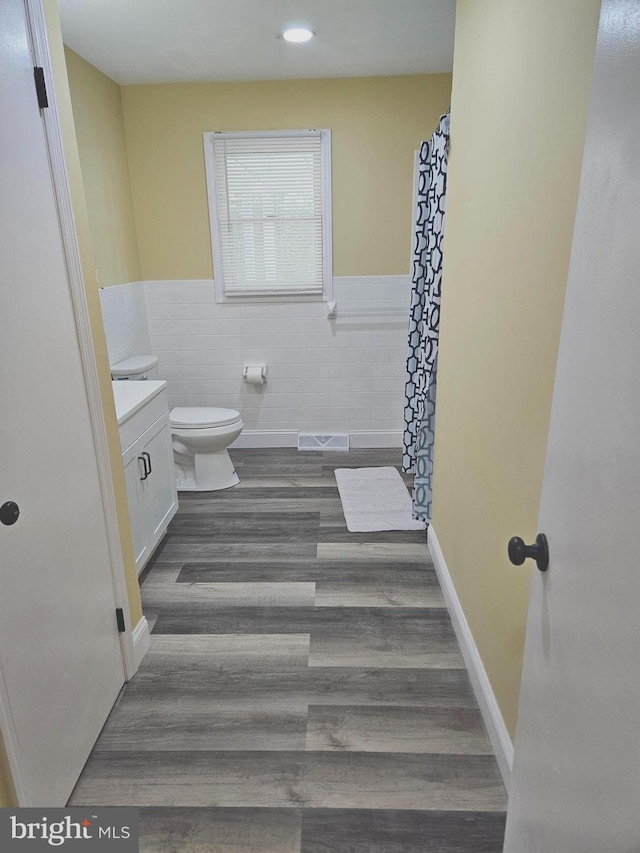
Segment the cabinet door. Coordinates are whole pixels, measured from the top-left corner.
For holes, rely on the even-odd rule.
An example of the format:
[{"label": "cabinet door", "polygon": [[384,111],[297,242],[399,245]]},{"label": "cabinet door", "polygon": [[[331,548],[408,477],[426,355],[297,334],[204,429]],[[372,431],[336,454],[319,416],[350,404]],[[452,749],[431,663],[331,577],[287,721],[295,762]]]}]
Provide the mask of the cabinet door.
[{"label": "cabinet door", "polygon": [[141,571],[150,554],[150,549],[148,539],[148,527],[145,517],[143,486],[144,466],[139,451],[141,445],[137,442],[123,456],[124,469],[135,557],[137,572]]},{"label": "cabinet door", "polygon": [[151,551],[158,542],[178,507],[175,471],[168,416],[159,419],[142,437],[144,445],[141,449],[143,455],[146,454],[150,472],[147,478],[141,483],[145,496],[145,508],[149,544]]}]

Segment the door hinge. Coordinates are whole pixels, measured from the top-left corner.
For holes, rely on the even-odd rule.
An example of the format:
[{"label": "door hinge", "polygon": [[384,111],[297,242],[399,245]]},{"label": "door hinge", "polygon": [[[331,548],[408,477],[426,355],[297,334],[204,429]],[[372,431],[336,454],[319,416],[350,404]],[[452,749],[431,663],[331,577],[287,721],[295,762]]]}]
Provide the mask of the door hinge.
[{"label": "door hinge", "polygon": [[116,617],[118,629],[119,632],[125,632],[126,630],[124,615],[122,608],[116,608]]},{"label": "door hinge", "polygon": [[34,78],[39,108],[43,109],[48,107],[48,100],[45,77],[44,76],[44,71],[42,67],[34,67]]}]

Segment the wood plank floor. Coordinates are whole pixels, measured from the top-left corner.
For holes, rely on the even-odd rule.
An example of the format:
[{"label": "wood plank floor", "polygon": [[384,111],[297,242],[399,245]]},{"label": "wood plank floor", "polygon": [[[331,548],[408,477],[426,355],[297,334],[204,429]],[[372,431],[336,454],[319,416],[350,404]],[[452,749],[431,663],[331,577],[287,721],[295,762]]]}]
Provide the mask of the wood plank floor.
[{"label": "wood plank floor", "polygon": [[143,607],[152,629],[151,649],[134,679],[123,689],[70,800],[70,805],[138,805],[141,810],[141,851],[161,853],[500,853],[503,841],[506,798],[429,555],[423,531],[351,534],[347,532],[333,473],[336,467],[400,465],[400,450],[301,453],[282,449],[232,451],[241,481],[234,489],[215,493],[180,493],[180,508],[142,583]]}]

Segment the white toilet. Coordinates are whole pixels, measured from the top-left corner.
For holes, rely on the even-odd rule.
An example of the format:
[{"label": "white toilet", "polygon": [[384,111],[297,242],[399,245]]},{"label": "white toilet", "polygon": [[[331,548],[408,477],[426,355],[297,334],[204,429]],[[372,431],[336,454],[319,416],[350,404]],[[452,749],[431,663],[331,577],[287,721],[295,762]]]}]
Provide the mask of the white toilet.
[{"label": "white toilet", "polygon": [[178,491],[211,491],[225,489],[237,484],[239,480],[226,448],[242,433],[243,423],[239,412],[232,409],[205,407],[176,407],[170,411],[170,422]]},{"label": "white toilet", "polygon": [[[231,409],[208,407],[176,407],[170,411],[170,421],[177,485],[178,491],[211,491],[225,489],[237,484],[239,480],[226,448],[242,433],[243,423],[239,412]],[[135,356],[110,367],[113,379],[140,381],[155,376],[158,358],[154,356]]]},{"label": "white toilet", "polygon": [[157,379],[157,373],[158,357],[151,355],[137,355],[126,359],[116,364],[110,366],[111,375],[113,380],[131,380],[140,381],[150,379]]}]

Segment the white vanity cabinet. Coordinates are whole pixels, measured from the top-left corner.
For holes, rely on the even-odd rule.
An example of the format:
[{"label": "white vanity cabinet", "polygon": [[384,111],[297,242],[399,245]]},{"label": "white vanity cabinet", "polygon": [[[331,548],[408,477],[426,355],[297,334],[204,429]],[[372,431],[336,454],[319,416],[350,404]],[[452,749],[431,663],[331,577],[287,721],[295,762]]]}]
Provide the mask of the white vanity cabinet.
[{"label": "white vanity cabinet", "polygon": [[141,571],[165,533],[169,522],[177,510],[178,504],[169,419],[166,383],[153,381],[113,382],[122,451],[137,570]]}]

